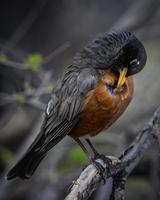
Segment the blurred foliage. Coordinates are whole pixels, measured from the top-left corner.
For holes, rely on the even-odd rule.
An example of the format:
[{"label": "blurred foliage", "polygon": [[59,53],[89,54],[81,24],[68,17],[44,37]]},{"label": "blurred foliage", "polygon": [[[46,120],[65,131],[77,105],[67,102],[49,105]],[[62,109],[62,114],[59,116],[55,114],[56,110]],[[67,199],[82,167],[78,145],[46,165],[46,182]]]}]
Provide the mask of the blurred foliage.
[{"label": "blurred foliage", "polygon": [[31,102],[34,104],[38,105],[42,103],[43,102],[39,101],[41,100],[36,97],[35,97],[31,99]]},{"label": "blurred foliage", "polygon": [[70,171],[73,167],[74,169],[77,165],[79,167],[81,165],[87,164],[88,160],[82,149],[80,147],[76,146],[77,147],[73,147],[69,152],[66,159],[61,162],[58,168],[59,172],[62,174],[67,174],[69,170]]},{"label": "blurred foliage", "polygon": [[15,94],[15,98],[16,102],[20,105],[23,105],[26,101],[26,97],[23,95],[19,94]]},{"label": "blurred foliage", "polygon": [[0,146],[0,164],[1,162],[3,166],[6,167],[7,166],[12,162],[13,158],[12,152],[6,147],[2,146]]},{"label": "blurred foliage", "polygon": [[39,72],[41,70],[41,66],[43,61],[43,56],[39,53],[32,53],[31,56],[30,54],[26,60],[26,63],[28,67],[28,69],[29,69],[34,72]]},{"label": "blurred foliage", "polygon": [[0,54],[0,61],[3,62],[7,61],[8,59],[7,55],[3,54]]},{"label": "blurred foliage", "polygon": [[31,84],[29,82],[25,81],[24,84],[24,89],[28,95],[31,95],[33,92],[33,88]]}]

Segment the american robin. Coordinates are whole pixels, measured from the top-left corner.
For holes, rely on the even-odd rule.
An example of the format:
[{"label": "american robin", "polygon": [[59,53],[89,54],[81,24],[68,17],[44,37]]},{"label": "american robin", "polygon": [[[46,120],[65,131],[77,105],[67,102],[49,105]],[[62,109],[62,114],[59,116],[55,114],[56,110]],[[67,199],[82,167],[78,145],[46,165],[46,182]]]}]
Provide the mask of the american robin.
[{"label": "american robin", "polygon": [[[46,108],[44,120],[38,135],[22,158],[9,172],[7,176],[8,180],[18,177],[25,179],[30,178],[38,166],[49,150],[63,139],[67,135],[68,135],[75,139],[86,152],[86,149],[78,137],[89,135],[94,136],[98,134],[103,130],[106,129],[114,123],[125,110],[132,99],[133,95],[133,77],[131,76],[142,70],[146,63],[147,58],[145,49],[141,42],[131,33],[127,31],[120,31],[122,32],[105,33],[101,35],[78,53],[74,57],[72,65],[68,67],[63,77],[57,84],[53,92],[50,100]],[[89,140],[87,140],[95,154],[96,152]]]}]

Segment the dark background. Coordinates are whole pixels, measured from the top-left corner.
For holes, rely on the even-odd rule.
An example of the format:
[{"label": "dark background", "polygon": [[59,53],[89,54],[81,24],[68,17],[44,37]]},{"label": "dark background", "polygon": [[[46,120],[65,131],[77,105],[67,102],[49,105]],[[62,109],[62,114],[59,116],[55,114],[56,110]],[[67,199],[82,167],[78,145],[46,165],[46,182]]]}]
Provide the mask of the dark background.
[{"label": "dark background", "polygon": [[[148,56],[148,61],[146,66],[142,72],[136,75],[135,80],[135,92],[134,99],[125,113],[116,123],[115,125],[104,133],[92,139],[101,153],[113,155],[119,155],[128,145],[134,139],[138,132],[145,124],[159,105],[160,94],[159,90],[160,82],[159,73],[160,75],[160,50],[159,46],[160,42],[160,1],[148,0],[139,0],[135,1],[123,0],[99,0],[71,0],[67,1],[63,0],[16,0],[12,1],[6,0],[0,2],[0,115],[0,172],[1,176],[0,181],[0,199],[5,200],[30,200],[34,199],[43,200],[63,200],[67,193],[67,189],[73,180],[79,175],[83,168],[88,162],[85,156],[79,147],[68,137],[53,149],[42,163],[32,178],[27,181],[16,180],[9,183],[3,179],[7,170],[21,156],[38,132],[42,118],[42,113],[49,98],[49,95],[56,81],[62,75],[65,68],[70,64],[75,53],[99,34],[106,31],[126,29],[134,32],[139,39],[143,42],[146,48]],[[153,147],[146,155],[130,177],[127,184],[127,196],[129,200],[150,199],[158,199],[156,193],[160,187],[156,173],[157,165],[157,148]],[[105,186],[101,186],[90,199],[101,200],[107,199]]]}]

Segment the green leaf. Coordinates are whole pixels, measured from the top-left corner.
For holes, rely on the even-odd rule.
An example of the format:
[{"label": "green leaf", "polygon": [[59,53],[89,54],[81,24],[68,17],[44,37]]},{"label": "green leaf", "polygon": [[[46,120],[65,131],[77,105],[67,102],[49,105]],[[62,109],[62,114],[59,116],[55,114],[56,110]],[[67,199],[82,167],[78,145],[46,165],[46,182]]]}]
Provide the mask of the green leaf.
[{"label": "green leaf", "polygon": [[86,160],[87,160],[86,156],[83,151],[80,147],[74,147],[69,153],[68,158],[71,162],[78,163],[78,164],[82,163]]},{"label": "green leaf", "polygon": [[26,80],[24,83],[24,88],[26,92],[26,93],[31,95],[33,92],[33,88],[31,84],[29,84]]},{"label": "green leaf", "polygon": [[38,104],[42,103],[39,98],[35,97],[31,99],[31,102],[34,104]]},{"label": "green leaf", "polygon": [[41,54],[37,53],[32,53],[34,54],[29,55],[27,59],[26,58],[26,63],[28,67],[28,69],[29,69],[34,72],[37,72],[41,70],[41,66],[43,61],[43,56]]},{"label": "green leaf", "polygon": [[26,101],[26,97],[25,96],[20,94],[16,94],[15,97],[16,102],[21,105],[23,105]]},{"label": "green leaf", "polygon": [[61,162],[58,168],[58,169],[61,174],[65,174],[69,172],[68,171],[77,166],[80,166],[85,164],[89,161],[88,160],[82,149],[79,147],[73,147],[69,153],[68,154],[67,158]]},{"label": "green leaf", "polygon": [[7,61],[8,59],[7,55],[3,54],[0,54],[0,61],[3,62]]},{"label": "green leaf", "polygon": [[8,148],[4,147],[1,146],[0,149],[0,161],[6,166],[7,166],[12,162],[13,158],[13,154],[12,153]]}]

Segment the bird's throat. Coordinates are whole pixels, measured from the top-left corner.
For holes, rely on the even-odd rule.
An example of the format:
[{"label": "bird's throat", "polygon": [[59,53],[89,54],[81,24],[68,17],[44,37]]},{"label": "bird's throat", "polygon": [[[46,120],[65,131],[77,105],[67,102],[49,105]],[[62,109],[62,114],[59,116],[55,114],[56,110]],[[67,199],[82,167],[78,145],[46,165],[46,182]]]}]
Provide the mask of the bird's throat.
[{"label": "bird's throat", "polygon": [[116,95],[120,93],[124,90],[126,83],[125,73],[123,77],[123,73],[121,76],[112,72],[111,70],[108,70],[103,78],[103,82],[105,85],[107,90],[112,94]]}]

